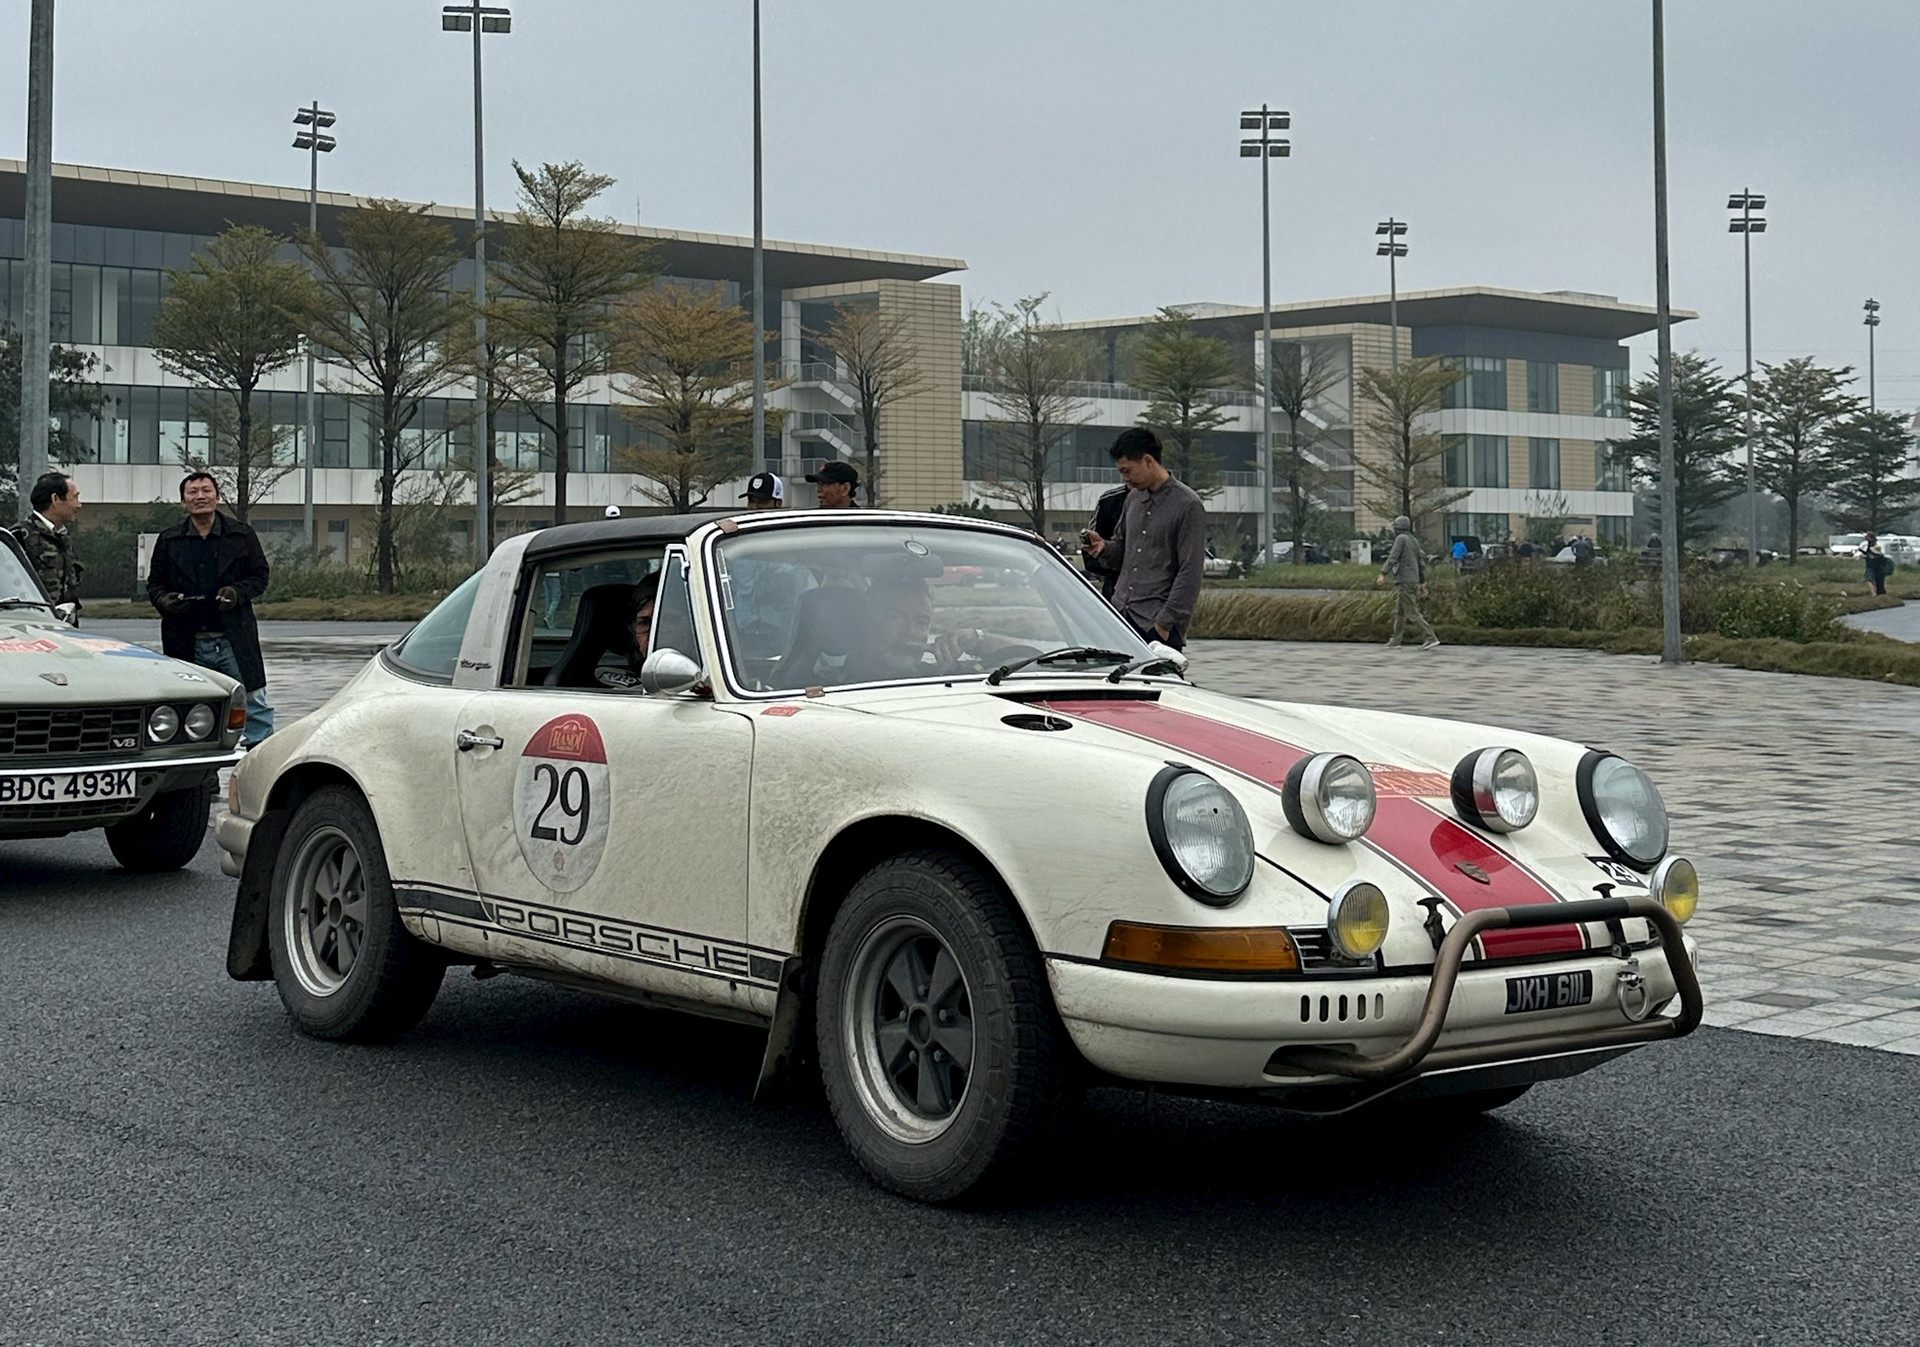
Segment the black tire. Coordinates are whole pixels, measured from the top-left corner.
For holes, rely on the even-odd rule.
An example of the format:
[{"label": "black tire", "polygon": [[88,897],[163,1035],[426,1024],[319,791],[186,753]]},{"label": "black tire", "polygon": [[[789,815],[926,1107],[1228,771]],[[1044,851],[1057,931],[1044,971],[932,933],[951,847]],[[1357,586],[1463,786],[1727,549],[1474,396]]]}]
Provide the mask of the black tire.
[{"label": "black tire", "polygon": [[207,832],[215,782],[211,778],[201,784],[181,790],[160,792],[141,811],[104,829],[110,851],[122,867],[139,872],[174,871],[186,865],[199,851]]},{"label": "black tire", "polygon": [[428,1013],[447,967],[439,952],[410,936],[399,919],[378,829],[362,796],[347,786],[328,786],[314,792],[297,807],[275,857],[269,893],[268,942],[274,980],[288,1013],[303,1033],[323,1039],[369,1042],[389,1041],[414,1027]]},{"label": "black tire", "polygon": [[884,1187],[924,1202],[951,1201],[1006,1175],[1041,1133],[1071,1082],[1072,1051],[1050,999],[1044,968],[1008,898],[975,868],[944,852],[917,852],[891,858],[858,880],[832,922],[822,955],[816,1005],[816,1036],[823,1087],[838,1128],[857,1161]]}]

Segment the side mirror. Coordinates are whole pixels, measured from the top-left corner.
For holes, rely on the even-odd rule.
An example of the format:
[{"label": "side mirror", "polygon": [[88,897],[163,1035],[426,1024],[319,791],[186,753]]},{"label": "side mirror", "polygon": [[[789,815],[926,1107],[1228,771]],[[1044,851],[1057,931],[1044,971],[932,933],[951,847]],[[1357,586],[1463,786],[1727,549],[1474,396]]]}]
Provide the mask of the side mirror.
[{"label": "side mirror", "polygon": [[1149,642],[1149,649],[1163,660],[1174,667],[1177,673],[1184,674],[1189,664],[1189,659],[1184,653],[1156,640]]},{"label": "side mirror", "polygon": [[644,691],[650,694],[676,694],[690,690],[702,681],[704,672],[700,665],[678,650],[668,649],[657,649],[648,654],[641,668],[641,684]]}]

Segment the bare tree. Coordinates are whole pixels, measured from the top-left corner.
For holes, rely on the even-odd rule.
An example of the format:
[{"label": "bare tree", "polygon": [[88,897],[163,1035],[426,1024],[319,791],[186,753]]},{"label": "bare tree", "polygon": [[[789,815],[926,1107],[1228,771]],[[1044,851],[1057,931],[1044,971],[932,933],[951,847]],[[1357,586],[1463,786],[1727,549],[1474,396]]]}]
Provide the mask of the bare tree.
[{"label": "bare tree", "polygon": [[458,311],[454,325],[455,332],[462,334],[448,352],[457,372],[457,382],[477,382],[484,390],[484,411],[478,414],[469,407],[459,424],[479,423],[473,430],[473,450],[449,455],[449,466],[468,483],[467,491],[478,504],[477,470],[478,452],[487,454],[489,509],[486,516],[498,530],[501,507],[518,503],[539,493],[536,471],[519,467],[505,468],[497,458],[498,418],[513,398],[505,372],[507,358],[506,345],[492,328],[483,346],[477,342],[472,299],[464,293],[452,299]]},{"label": "bare tree", "polygon": [[232,501],[237,517],[245,522],[252,502],[262,494],[251,484],[255,445],[252,397],[267,377],[290,364],[300,349],[303,316],[312,306],[313,284],[300,264],[276,258],[286,239],[258,226],[233,226],[209,242],[186,269],[169,269],[168,288],[155,317],[151,346],[162,369],[199,387],[213,390],[232,406],[232,443],[236,448]]},{"label": "bare tree", "polygon": [[918,351],[909,334],[906,318],[867,306],[840,306],[828,327],[814,336],[832,351],[846,371],[860,409],[864,446],[863,490],[869,507],[876,502],[881,465],[879,459],[879,419],[885,407],[920,388],[925,380]]},{"label": "bare tree", "polygon": [[753,326],[748,314],[712,290],[697,292],[683,285],[659,285],[639,295],[623,309],[615,349],[619,391],[632,402],[621,409],[653,442],[624,451],[621,460],[643,479],[641,493],[682,513],[706,504],[716,486],[743,475],[750,461]]},{"label": "bare tree", "polygon": [[315,235],[303,235],[301,247],[318,276],[319,293],[310,310],[313,340],[345,377],[331,387],[367,405],[373,413],[380,450],[376,577],[379,592],[392,593],[395,578],[394,499],[399,475],[423,457],[425,439],[402,435],[416,419],[424,400],[457,381],[460,311],[447,294],[459,255],[451,231],[431,216],[432,207],[378,200],[345,214],[341,223],[341,248],[333,250]]},{"label": "bare tree", "polygon": [[1287,443],[1275,456],[1275,486],[1284,480],[1288,494],[1286,515],[1292,544],[1291,560],[1295,565],[1305,563],[1305,530],[1315,507],[1312,492],[1326,480],[1327,472],[1310,452],[1320,436],[1307,419],[1309,409],[1345,377],[1344,367],[1331,344],[1289,341],[1274,344],[1269,348],[1272,406],[1288,419]]},{"label": "bare tree", "polygon": [[183,443],[177,455],[183,469],[209,472],[219,484],[221,499],[232,506],[237,517],[245,520],[254,508],[269,497],[278,483],[298,467],[293,451],[295,428],[260,419],[252,419],[246,444],[241,444],[237,410],[231,398],[198,395],[191,399],[192,410],[208,428],[209,452],[204,456],[191,452]]},{"label": "bare tree", "polygon": [[1441,435],[1419,428],[1421,419],[1441,408],[1446,390],[1462,377],[1461,371],[1442,357],[1420,357],[1403,362],[1396,371],[1363,367],[1357,389],[1366,410],[1362,426],[1387,449],[1379,458],[1355,452],[1355,472],[1374,492],[1367,502],[1379,515],[1408,515],[1416,533],[1422,532],[1428,520],[1469,494],[1469,490],[1448,488],[1443,467],[1445,443]]},{"label": "bare tree", "polygon": [[544,164],[535,172],[514,161],[520,207],[506,228],[506,245],[494,274],[500,296],[489,308],[489,330],[497,324],[507,357],[500,370],[515,401],[550,434],[554,452],[554,522],[566,522],[570,460],[570,400],[588,380],[611,372],[611,333],[615,310],[648,280],[648,251],[642,243],[621,234],[615,221],[587,216],[586,206],[615,182],[611,177],[587,172],[580,163]]},{"label": "bare tree", "polygon": [[1038,321],[1045,294],[1018,300],[1011,310],[995,305],[1002,327],[983,354],[988,399],[1003,415],[989,424],[988,462],[980,491],[991,499],[1003,501],[1026,513],[1034,531],[1045,537],[1047,525],[1049,460],[1053,449],[1071,436],[1076,426],[1087,420],[1091,409],[1071,388],[1086,376],[1088,356],[1079,338]]}]

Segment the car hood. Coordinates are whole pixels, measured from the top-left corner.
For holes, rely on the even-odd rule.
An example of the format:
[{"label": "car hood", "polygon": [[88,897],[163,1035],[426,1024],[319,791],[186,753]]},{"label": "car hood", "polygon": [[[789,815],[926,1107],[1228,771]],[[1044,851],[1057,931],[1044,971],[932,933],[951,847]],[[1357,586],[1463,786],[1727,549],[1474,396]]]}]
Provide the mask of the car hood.
[{"label": "car hood", "polygon": [[0,705],[94,704],[227,698],[236,683],[224,675],[173,659],[136,644],[75,629],[41,613],[17,612],[0,616]]}]

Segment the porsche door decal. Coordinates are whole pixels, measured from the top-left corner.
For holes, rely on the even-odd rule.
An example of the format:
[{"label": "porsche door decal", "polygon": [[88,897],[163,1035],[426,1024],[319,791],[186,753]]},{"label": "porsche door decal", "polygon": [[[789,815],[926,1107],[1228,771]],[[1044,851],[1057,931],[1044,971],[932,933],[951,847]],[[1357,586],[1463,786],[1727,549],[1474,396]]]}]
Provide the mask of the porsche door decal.
[{"label": "porsche door decal", "polygon": [[600,730],[591,717],[575,713],[554,718],[535,731],[523,749],[514,773],[513,822],[520,850],[532,874],[549,890],[562,893],[577,890],[590,879],[602,858],[608,833],[612,798],[605,745]]}]

